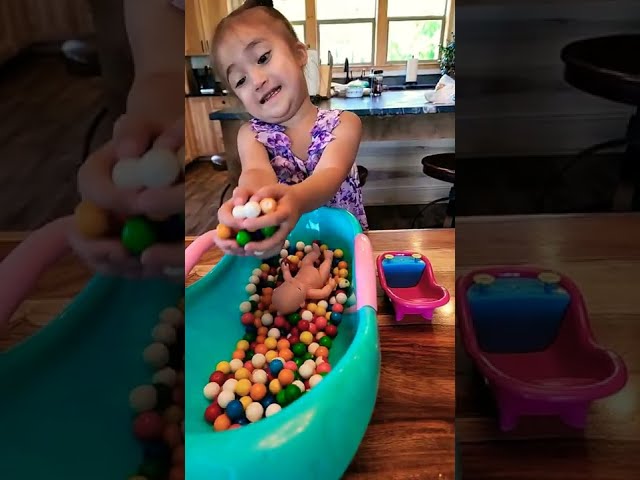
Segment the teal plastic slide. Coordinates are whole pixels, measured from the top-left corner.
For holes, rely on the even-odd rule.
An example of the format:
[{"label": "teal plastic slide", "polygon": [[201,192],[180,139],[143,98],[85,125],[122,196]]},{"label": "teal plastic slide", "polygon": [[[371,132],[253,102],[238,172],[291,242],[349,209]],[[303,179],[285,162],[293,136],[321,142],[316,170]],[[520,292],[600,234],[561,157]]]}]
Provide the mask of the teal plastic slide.
[{"label": "teal plastic slide", "polygon": [[[256,258],[226,256],[203,278],[186,289],[185,426],[185,475],[188,480],[242,480],[256,478],[276,478],[280,480],[337,480],[342,476],[354,457],[370,421],[378,390],[380,367],[380,354],[376,312],[376,283],[375,266],[370,244],[355,217],[346,211],[323,207],[303,216],[288,238],[293,245],[300,241],[310,244],[314,240],[319,240],[333,249],[342,249],[346,260],[355,272],[351,279],[353,295],[347,304],[329,357],[332,369],[324,379],[307,393],[275,414],[240,428],[217,432],[204,420],[204,412],[209,403],[202,391],[218,362],[230,359],[236,344],[244,334],[239,305],[249,297],[245,289],[252,271],[263,262]],[[198,256],[212,243],[209,231],[192,244],[197,253],[187,250],[187,270],[195,264]]]},{"label": "teal plastic slide", "polygon": [[[62,312],[34,335],[0,355],[0,478],[15,480],[57,479],[74,480],[125,480],[137,471],[143,457],[142,447],[133,434],[132,425],[134,416],[129,403],[129,392],[136,386],[149,383],[154,370],[144,362],[143,351],[152,341],[151,332],[163,308],[175,306],[184,293],[183,285],[160,280],[138,281],[95,276]],[[4,292],[0,296],[3,312],[0,323],[8,321],[10,312],[20,303],[16,293],[25,294],[42,271],[66,250],[63,233],[70,221],[67,217],[35,232],[0,264],[0,278]],[[17,268],[27,264],[29,268]]]}]

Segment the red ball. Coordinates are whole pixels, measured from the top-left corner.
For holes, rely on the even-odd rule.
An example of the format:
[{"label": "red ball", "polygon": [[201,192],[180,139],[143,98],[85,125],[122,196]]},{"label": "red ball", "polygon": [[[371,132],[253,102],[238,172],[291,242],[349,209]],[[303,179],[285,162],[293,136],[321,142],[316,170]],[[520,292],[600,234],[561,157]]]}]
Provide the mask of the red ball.
[{"label": "red ball", "polygon": [[318,365],[317,364],[316,371],[318,373],[327,373],[331,371],[331,365],[327,362],[326,361]]},{"label": "red ball", "polygon": [[275,378],[271,372],[267,372],[267,383],[269,383]]},{"label": "red ball", "polygon": [[307,380],[304,382],[305,390],[309,390],[311,388],[310,385],[309,381]]},{"label": "red ball", "polygon": [[296,335],[291,335],[288,339],[291,345],[293,345],[300,342],[298,341],[300,341],[298,336]]},{"label": "red ball", "polygon": [[229,430],[240,428],[242,426],[239,424],[235,424],[231,425],[228,429]]},{"label": "red ball", "polygon": [[338,333],[336,325],[330,324],[328,325],[327,325],[324,331],[329,337],[334,338],[337,334]]},{"label": "red ball", "polygon": [[246,312],[248,313],[244,313],[241,317],[241,323],[244,325],[252,325],[254,322],[254,314],[250,312]]},{"label": "red ball", "polygon": [[251,350],[255,350],[255,348],[257,345],[257,341],[254,341],[250,343],[250,348]]},{"label": "red ball", "polygon": [[253,372],[254,368],[253,363],[250,361],[246,361],[244,364],[244,368],[248,369],[251,372]]},{"label": "red ball", "polygon": [[300,320],[298,323],[297,327],[300,332],[306,331],[309,330],[310,323],[306,320]]},{"label": "red ball", "polygon": [[296,363],[294,361],[290,360],[286,362],[285,361],[284,368],[295,372],[298,368]]},{"label": "red ball", "polygon": [[331,310],[332,312],[341,313],[344,311],[344,307],[342,304],[336,303],[332,306]]},{"label": "red ball", "polygon": [[272,276],[274,276],[278,274],[278,268],[276,267],[271,267],[270,271],[269,269],[269,274]]},{"label": "red ball", "polygon": [[173,402],[179,406],[184,406],[184,388],[180,386],[175,386],[172,393],[172,398]]},{"label": "red ball", "polygon": [[262,311],[264,311],[266,307],[264,303],[263,302],[259,302],[261,303],[258,303],[258,309]]},{"label": "red ball", "polygon": [[205,419],[208,423],[213,424],[218,416],[219,416],[223,413],[221,408],[218,403],[212,403],[205,409],[204,416]]},{"label": "red ball", "polygon": [[325,330],[328,323],[328,321],[326,317],[322,317],[318,316],[319,317],[316,317],[314,322],[316,326],[319,331],[323,331]]},{"label": "red ball", "polygon": [[316,324],[312,323],[309,326],[309,332],[313,334],[314,336],[317,332],[318,334],[318,328]]},{"label": "red ball", "polygon": [[227,379],[227,377],[223,372],[219,371],[215,371],[210,377],[208,381],[216,383],[222,387],[224,383]]},{"label": "red ball", "polygon": [[268,276],[268,273],[266,272],[262,272],[260,276],[258,277],[262,280],[267,280]]},{"label": "red ball", "polygon": [[164,427],[162,418],[158,412],[152,411],[148,411],[140,414],[135,418],[133,428],[135,436],[142,440],[150,440],[159,438],[162,436],[163,428]]},{"label": "red ball", "polygon": [[[299,336],[299,329],[297,327],[293,327],[290,332],[292,336]],[[291,342],[292,344],[298,342]]]},{"label": "red ball", "polygon": [[344,290],[339,289],[338,291],[337,289],[334,295],[336,295],[336,297],[339,293],[343,293],[347,294],[344,291]]},{"label": "red ball", "polygon": [[283,328],[287,324],[286,320],[283,316],[279,315],[275,317],[274,322],[274,326],[277,328]]}]

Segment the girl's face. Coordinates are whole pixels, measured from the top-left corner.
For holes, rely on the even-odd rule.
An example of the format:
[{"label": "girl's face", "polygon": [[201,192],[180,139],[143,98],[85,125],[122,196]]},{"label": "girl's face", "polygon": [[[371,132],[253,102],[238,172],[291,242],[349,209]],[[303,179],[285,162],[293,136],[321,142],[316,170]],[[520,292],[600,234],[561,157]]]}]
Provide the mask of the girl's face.
[{"label": "girl's face", "polygon": [[261,12],[251,13],[247,11],[247,21],[252,14],[256,21],[238,22],[230,27],[218,49],[218,60],[228,83],[249,113],[256,118],[271,123],[282,123],[290,119],[298,110],[308,94],[304,74],[302,69],[307,60],[306,47],[298,41],[296,45],[288,36],[284,26],[278,24],[269,16]]}]

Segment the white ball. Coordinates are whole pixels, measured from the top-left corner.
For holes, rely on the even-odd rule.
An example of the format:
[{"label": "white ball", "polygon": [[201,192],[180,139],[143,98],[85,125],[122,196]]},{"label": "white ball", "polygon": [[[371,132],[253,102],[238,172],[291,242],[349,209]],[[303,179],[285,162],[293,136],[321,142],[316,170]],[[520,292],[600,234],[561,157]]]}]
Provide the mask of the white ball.
[{"label": "white ball", "polygon": [[178,158],[174,152],[164,148],[154,147],[146,152],[141,158],[139,164],[139,176],[142,182],[145,186],[150,188],[159,187],[164,187],[172,185],[179,175],[181,171],[181,167],[178,161]]},{"label": "white ball", "polygon": [[153,367],[158,368],[164,367],[168,363],[170,358],[170,354],[168,348],[164,344],[159,342],[155,342],[146,347],[143,353],[143,356],[146,363]]},{"label": "white ball", "polygon": [[257,383],[266,384],[268,379],[268,376],[265,370],[259,369],[257,369],[252,372],[252,381],[254,384]]},{"label": "white ball", "polygon": [[312,312],[308,310],[304,310],[301,315],[301,317],[303,320],[310,321],[313,319],[313,314]]},{"label": "white ball", "polygon": [[296,243],[296,249],[299,251],[303,251],[305,247],[305,243],[301,241],[300,241]]},{"label": "white ball", "polygon": [[238,382],[239,381],[234,378],[228,378],[224,383],[222,387],[223,392],[224,391],[228,391],[234,393],[235,391],[236,386]]},{"label": "white ball", "polygon": [[304,248],[304,252],[307,253],[309,253],[313,251],[313,247],[310,245],[306,245]]},{"label": "white ball", "polygon": [[320,339],[326,335],[326,333],[324,332],[319,332],[317,333],[315,338],[319,341]]},{"label": "white ball", "polygon": [[218,405],[222,408],[226,408],[229,403],[235,399],[235,393],[232,391],[226,390],[222,390],[219,394],[217,398]]},{"label": "white ball", "polygon": [[336,303],[336,297],[334,296],[333,295],[330,299],[329,303],[332,305]]},{"label": "white ball", "polygon": [[285,240],[284,244],[284,248],[287,249],[290,247],[290,242],[287,238],[287,240]]},{"label": "white ball", "polygon": [[152,331],[152,336],[155,341],[170,345],[175,342],[177,337],[175,328],[169,324],[165,323],[160,323],[156,325]]},{"label": "white ball", "polygon": [[210,382],[204,387],[203,391],[204,395],[207,400],[212,401],[217,397],[221,390],[220,386],[216,383],[214,382]]},{"label": "white ball", "polygon": [[320,307],[326,310],[328,308],[328,304],[326,300],[322,300],[317,303],[318,307]]},{"label": "white ball", "polygon": [[288,255],[288,250],[284,249],[283,248],[280,252],[280,257],[282,258],[286,258]]},{"label": "white ball", "polygon": [[346,294],[341,292],[336,295],[336,301],[341,304],[345,304],[347,302],[347,298],[348,298]]},{"label": "white ball", "polygon": [[157,405],[157,390],[151,385],[140,385],[131,390],[129,397],[129,403],[132,409],[137,412],[141,412],[151,410]]},{"label": "white ball", "polygon": [[245,411],[245,415],[250,422],[256,422],[262,418],[264,413],[264,410],[262,406],[259,402],[251,402],[247,407]]},{"label": "white ball", "polygon": [[172,367],[166,367],[154,373],[152,380],[154,383],[158,383],[166,385],[170,387],[174,386],[177,380],[177,373]]},{"label": "white ball", "polygon": [[265,355],[258,353],[253,356],[251,361],[254,367],[258,369],[262,368],[265,365],[266,361]]},{"label": "white ball", "polygon": [[307,364],[304,364],[300,366],[298,371],[301,377],[305,379],[307,379],[311,377],[315,372],[315,368],[314,368]]},{"label": "white ball", "polygon": [[246,218],[245,214],[244,207],[243,205],[238,205],[233,207],[232,212],[232,216],[237,219],[242,219]]},{"label": "white ball", "polygon": [[239,368],[242,368],[243,364],[242,360],[235,358],[237,359],[232,359],[229,363],[231,371],[231,372],[235,373]]},{"label": "white ball", "polygon": [[321,375],[317,374],[316,374],[309,378],[309,382],[310,388],[313,388],[314,387],[323,380],[323,377]]},{"label": "white ball", "polygon": [[241,303],[239,308],[242,313],[246,313],[251,311],[252,306],[250,302],[249,301],[245,301]]},{"label": "white ball", "polygon": [[315,359],[315,362],[317,366],[323,363],[325,363],[325,360],[321,357],[319,357]]},{"label": "white ball", "polygon": [[160,312],[159,316],[160,322],[169,324],[175,327],[180,326],[184,320],[184,316],[182,311],[176,307],[167,307]]},{"label": "white ball", "polygon": [[277,413],[281,410],[282,407],[279,404],[275,403],[271,403],[267,408],[265,414],[266,417],[269,417]]},{"label": "white ball", "polygon": [[250,283],[258,285],[260,283],[260,279],[259,276],[253,275],[249,278],[249,281]]},{"label": "white ball", "polygon": [[339,288],[343,288],[342,289],[348,288],[350,284],[349,280],[345,279],[346,278],[341,278],[338,284]]},{"label": "white ball", "polygon": [[114,166],[112,170],[112,181],[117,187],[125,189],[134,188],[138,188],[144,185],[140,175],[140,168],[139,159],[135,158],[125,158],[118,161]]},{"label": "white ball", "polygon": [[262,324],[265,326],[269,326],[273,324],[274,320],[272,314],[267,312],[268,313],[264,313],[261,318]]},{"label": "white ball", "polygon": [[308,347],[307,349],[309,353],[314,354],[315,354],[315,352],[319,346],[320,345],[316,342],[312,342]]},{"label": "white ball", "polygon": [[251,294],[255,294],[257,290],[257,288],[255,284],[254,283],[250,283],[246,285],[245,289],[247,293]]},{"label": "white ball", "polygon": [[272,327],[268,332],[267,336],[272,338],[279,339],[281,335],[281,333],[279,329],[275,327]]},{"label": "white ball", "polygon": [[268,275],[267,280],[267,281],[271,282],[275,282],[276,280],[276,278],[272,275]]},{"label": "white ball", "polygon": [[252,271],[252,275],[255,276],[259,277],[262,273],[262,270],[260,268],[256,268]]},{"label": "white ball", "polygon": [[244,213],[247,219],[248,218],[255,218],[259,216],[261,212],[261,208],[258,202],[252,201],[250,201],[244,205]]},{"label": "white ball", "polygon": [[305,392],[306,389],[302,381],[298,380],[297,380],[292,383],[292,384],[297,386],[300,390],[301,392]]},{"label": "white ball", "polygon": [[257,293],[255,294],[254,294],[249,297],[250,301],[260,302],[260,297]]}]

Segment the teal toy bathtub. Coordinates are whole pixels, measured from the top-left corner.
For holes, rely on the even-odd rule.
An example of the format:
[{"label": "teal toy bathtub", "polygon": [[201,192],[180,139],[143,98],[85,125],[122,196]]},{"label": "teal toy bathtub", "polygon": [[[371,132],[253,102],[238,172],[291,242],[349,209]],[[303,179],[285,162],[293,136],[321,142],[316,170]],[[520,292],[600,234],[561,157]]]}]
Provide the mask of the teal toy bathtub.
[{"label": "teal toy bathtub", "polygon": [[[239,304],[248,298],[245,288],[252,271],[262,263],[261,259],[243,257],[225,256],[206,276],[187,288],[185,294],[186,349],[185,358],[185,476],[190,480],[243,480],[251,478],[276,478],[280,480],[337,480],[341,477],[353,459],[368,426],[377,397],[380,368],[380,355],[376,313],[376,285],[375,266],[370,244],[355,217],[345,211],[324,207],[303,216],[288,238],[290,242],[320,240],[332,249],[340,248],[355,273],[352,277],[352,288],[356,298],[347,304],[331,352],[332,370],[316,387],[274,415],[237,429],[215,432],[204,419],[204,412],[209,403],[202,390],[219,361],[229,360],[237,342],[245,334],[240,319]],[[211,231],[195,240],[187,254],[187,273],[211,243]]]},{"label": "teal toy bathtub", "polygon": [[[144,362],[143,349],[152,342],[151,332],[162,309],[176,305],[184,292],[182,285],[159,280],[137,281],[95,276],[64,310],[33,336],[0,355],[0,461],[2,478],[14,480],[50,479],[83,480],[125,480],[137,471],[143,457],[142,447],[132,432],[132,413],[129,403],[130,390],[140,384],[150,382],[152,371]],[[1,263],[0,323],[6,322],[13,311],[43,271],[68,250],[64,230],[69,227],[70,219],[64,218],[36,231]]]}]

